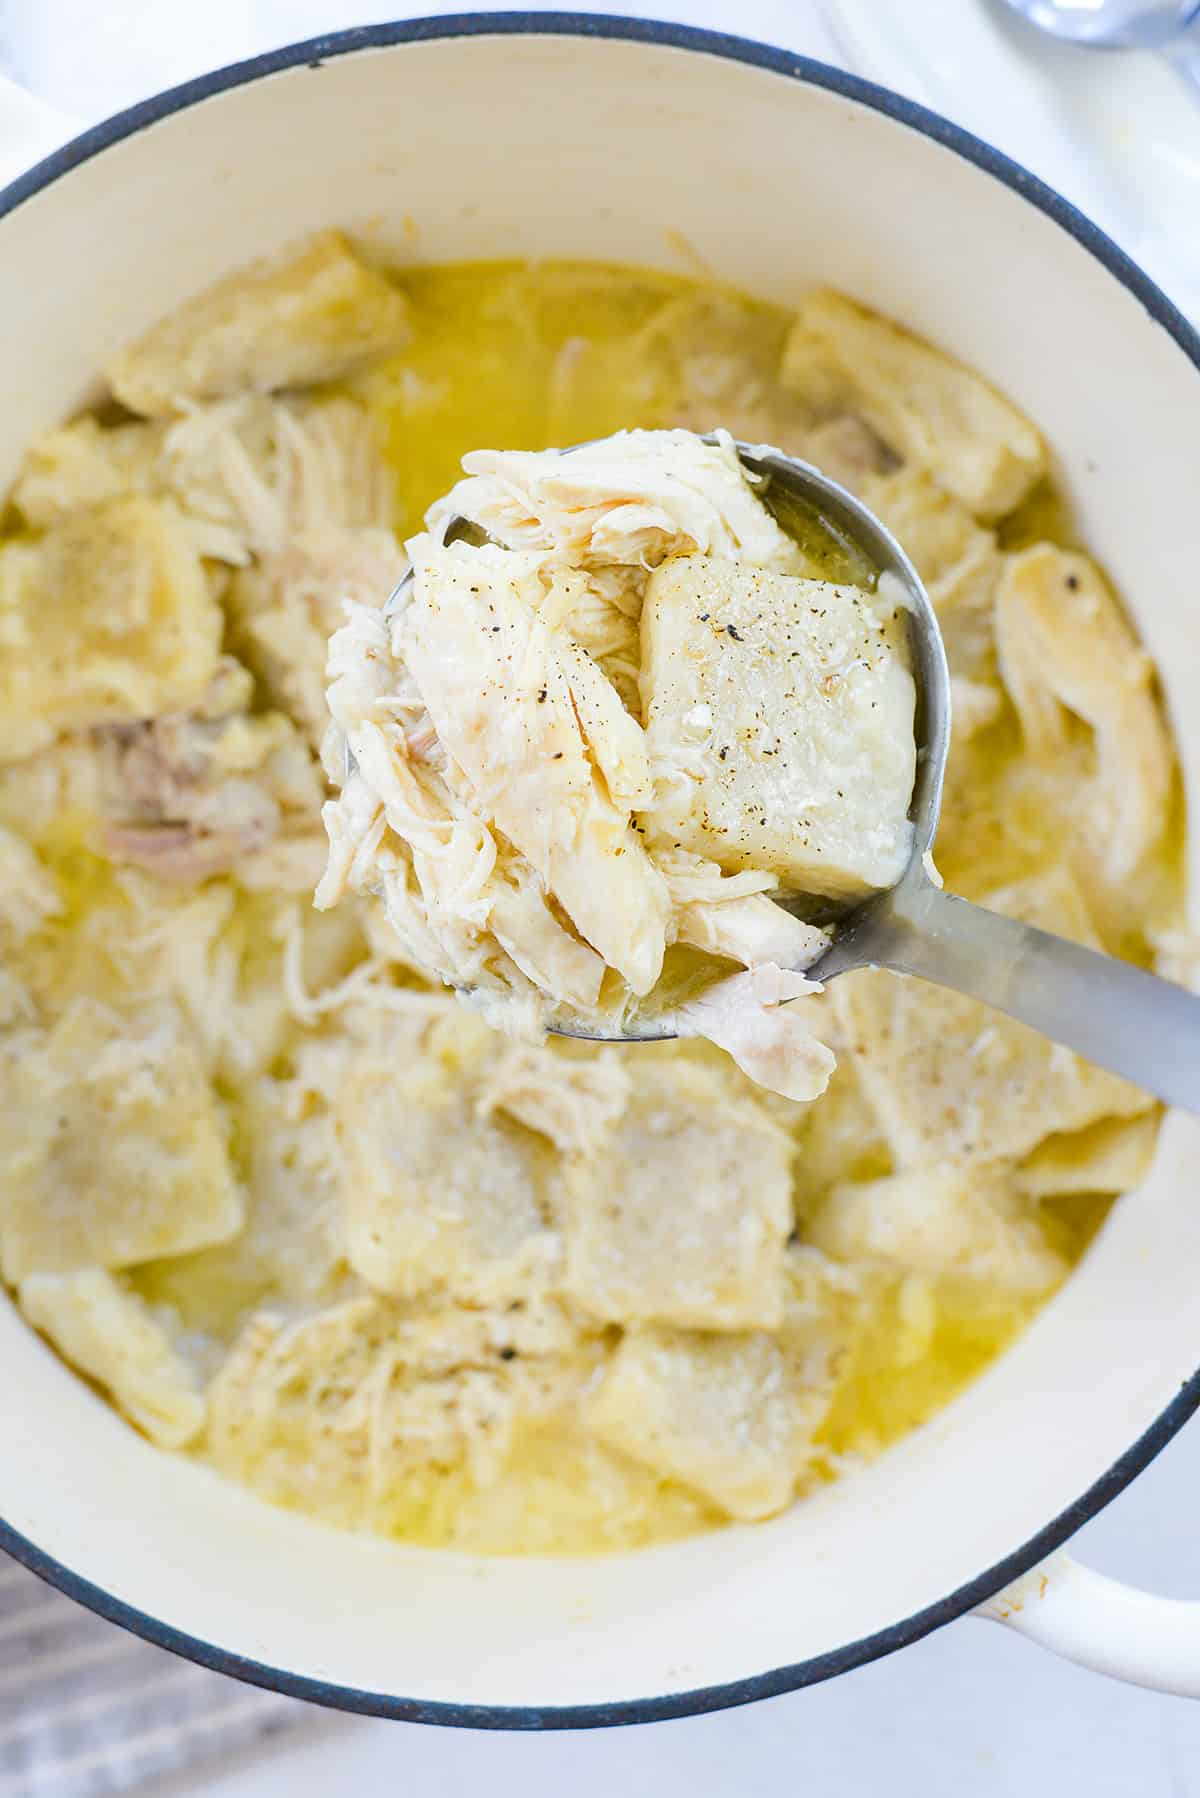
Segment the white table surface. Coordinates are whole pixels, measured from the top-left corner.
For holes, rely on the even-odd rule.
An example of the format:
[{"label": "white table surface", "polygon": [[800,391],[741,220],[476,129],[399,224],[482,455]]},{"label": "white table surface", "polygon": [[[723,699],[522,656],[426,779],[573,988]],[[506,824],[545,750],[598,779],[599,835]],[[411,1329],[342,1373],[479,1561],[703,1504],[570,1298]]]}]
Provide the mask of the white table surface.
[{"label": "white table surface", "polygon": [[[1056,1661],[992,1624],[965,1619],[900,1654],[819,1687],[736,1711],[642,1728],[540,1736],[458,1732],[312,1712],[311,1723],[241,1760],[155,1785],[150,1798],[371,1798],[393,1792],[406,1798],[552,1798],[730,1798],[796,1792],[826,1798],[1139,1798],[1200,1798],[1200,1706],[1117,1685]],[[397,7],[332,0],[104,0],[0,0],[0,66],[48,100],[87,121],[201,70],[329,29],[396,16]],[[1197,1422],[1128,1491],[1075,1539],[1078,1555],[1105,1570],[1179,1596],[1200,1596],[1200,1427]],[[576,10],[637,12],[724,28],[837,61],[836,47],[815,0],[617,0],[608,6],[576,0]],[[438,14],[460,6],[419,0],[412,10]]]}]

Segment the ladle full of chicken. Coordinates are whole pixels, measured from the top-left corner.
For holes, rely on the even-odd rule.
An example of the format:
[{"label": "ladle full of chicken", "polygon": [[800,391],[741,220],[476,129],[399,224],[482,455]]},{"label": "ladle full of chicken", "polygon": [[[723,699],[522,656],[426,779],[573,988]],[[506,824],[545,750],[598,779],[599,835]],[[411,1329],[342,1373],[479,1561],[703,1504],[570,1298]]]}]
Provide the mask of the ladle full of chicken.
[{"label": "ladle full of chicken", "polygon": [[479,452],[410,548],[414,566],[380,612],[357,607],[331,647],[331,772],[343,791],[326,809],[332,857],[317,903],[332,904],[344,889],[377,891],[407,959],[469,994],[504,1027],[627,1043],[701,1034],[727,1048],[755,1079],[800,1099],[823,1090],[833,1059],[787,1002],[850,970],[874,966],[916,976],[979,999],[1172,1103],[1200,1111],[1200,999],[1142,970],[944,893],[932,862],[951,726],[951,684],[937,616],[912,564],[890,531],[856,497],[812,465],[714,433],[628,432],[562,452]]}]

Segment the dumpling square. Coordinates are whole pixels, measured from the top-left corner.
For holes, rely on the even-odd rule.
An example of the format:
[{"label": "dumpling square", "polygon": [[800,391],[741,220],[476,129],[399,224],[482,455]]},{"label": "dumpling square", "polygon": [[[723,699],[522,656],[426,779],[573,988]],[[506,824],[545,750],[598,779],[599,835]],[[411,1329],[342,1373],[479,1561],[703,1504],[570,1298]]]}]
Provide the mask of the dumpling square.
[{"label": "dumpling square", "polygon": [[[893,973],[865,970],[841,978],[831,988],[848,1049],[899,1169],[942,1164],[949,1161],[1020,1159],[1050,1134],[1078,1131],[1109,1115],[1127,1117],[1147,1111],[1154,1101],[1136,1087],[974,999]],[[984,905],[1091,946],[1097,946],[1084,902],[1069,872],[1057,868],[982,895]]]},{"label": "dumpling square", "polygon": [[567,1290],[586,1309],[602,1319],[621,1323],[657,1321],[712,1330],[772,1328],[781,1322],[784,1292],[784,1251],[791,1224],[791,1139],[751,1100],[738,1100],[707,1069],[679,1063],[644,1068],[636,1077],[622,1117],[611,1129],[602,1151],[570,1171],[567,1240]]},{"label": "dumpling square", "polygon": [[657,797],[645,820],[657,839],[714,859],[725,871],[768,870],[792,891],[850,897],[894,884],[908,863],[913,835],[907,815],[915,777],[914,692],[903,613],[862,589],[779,574],[707,557],[674,557],[651,575],[642,616],[642,694]]},{"label": "dumpling square", "polygon": [[19,1305],[28,1322],[44,1334],[67,1361],[106,1389],[119,1409],[151,1440],[166,1448],[181,1448],[197,1436],[205,1421],[206,1404],[191,1369],[172,1344],[169,1333],[141,1297],[104,1269],[92,1268],[69,1274],[34,1274],[20,1283]]},{"label": "dumpling square", "polygon": [[136,722],[166,711],[184,711],[201,700],[218,667],[224,620],[180,515],[171,504],[131,495],[67,517],[34,543],[18,537],[0,548],[0,760],[23,759],[49,744],[58,733],[101,725]]},{"label": "dumpling square", "polygon": [[225,1123],[203,1066],[175,1013],[129,1019],[88,998],[75,1001],[48,1034],[32,1032],[13,1043],[0,1088],[6,1117],[0,1156],[0,1273],[13,1284],[32,1274],[73,1272],[91,1266],[115,1269],[199,1249],[232,1238],[242,1226],[245,1206],[227,1154]]},{"label": "dumpling square", "polygon": [[836,1259],[850,1262],[877,1261],[905,1273],[953,1278],[992,1293],[1007,1293],[1016,1298],[1045,1294],[1067,1273],[1066,1263],[1047,1241],[1032,1206],[1003,1171],[947,1163],[861,1182],[849,1181],[835,1185],[806,1227],[805,1238]]},{"label": "dumpling square", "polygon": [[812,1460],[814,1436],[829,1402],[828,1343],[815,1331],[809,1341],[784,1339],[762,1332],[720,1335],[653,1327],[632,1331],[625,1337],[586,1412],[589,1425],[603,1441],[668,1478],[695,1488],[729,1516],[748,1520],[770,1516],[789,1504],[799,1477]]},{"label": "dumpling square", "polygon": [[341,1213],[346,1256],[355,1270],[375,1291],[401,1299],[439,1290],[459,1299],[487,1302],[524,1297],[556,1259],[561,1241],[549,1224],[554,1207],[555,1156],[547,1145],[515,1123],[478,1114],[470,1089],[431,1061],[398,1067],[382,1063],[347,1078],[337,1123],[346,1160]]},{"label": "dumpling square", "polygon": [[340,232],[326,231],[246,267],[192,299],[111,360],[106,370],[114,395],[133,412],[152,417],[170,413],[180,402],[221,398],[248,391],[265,392],[340,379],[371,356],[402,348],[409,334],[407,300],[395,286],[356,256]]}]

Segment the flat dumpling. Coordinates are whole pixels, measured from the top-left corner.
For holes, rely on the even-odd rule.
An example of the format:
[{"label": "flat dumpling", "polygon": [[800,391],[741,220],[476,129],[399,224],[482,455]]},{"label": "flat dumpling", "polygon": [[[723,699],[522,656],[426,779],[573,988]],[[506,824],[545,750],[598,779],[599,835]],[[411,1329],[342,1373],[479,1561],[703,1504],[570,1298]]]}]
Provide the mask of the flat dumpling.
[{"label": "flat dumpling", "polygon": [[810,1199],[827,1189],[836,1179],[865,1178],[886,1172],[890,1164],[890,1153],[877,1116],[839,1028],[835,1000],[837,982],[826,989],[824,994],[810,1002],[820,1015],[816,1027],[836,1057],[836,1067],[823,1094],[807,1107],[801,1119],[785,1118],[794,1130],[797,1145],[795,1162],[798,1207],[802,1212]]},{"label": "flat dumpling", "polygon": [[1046,1137],[1014,1171],[1014,1180],[1020,1191],[1034,1198],[1079,1194],[1104,1194],[1125,1192],[1139,1185],[1151,1168],[1157,1142],[1160,1118],[1156,1109],[1131,1117],[1112,1116],[1078,1131]]},{"label": "flat dumpling", "polygon": [[837,1183],[807,1223],[803,1237],[831,1256],[844,1262],[879,1262],[898,1271],[967,1282],[982,1292],[1004,1293],[1017,1298],[1042,1294],[1062,1280],[1067,1265],[1048,1243],[1029,1202],[1018,1190],[1010,1174],[985,1168],[949,1164],[943,1167],[923,1167],[869,1181]]},{"label": "flat dumpling", "polygon": [[135,495],[69,515],[38,539],[13,538],[0,548],[0,759],[15,760],[41,750],[63,731],[140,720],[160,712],[186,709],[201,699],[217,668],[224,622],[201,563],[174,506]]},{"label": "flat dumpling", "polygon": [[1046,452],[1040,436],[1029,421],[979,375],[907,331],[830,290],[816,289],[802,299],[783,353],[782,381],[823,413],[831,413],[852,405],[890,449],[903,459],[931,472],[942,486],[982,518],[997,518],[1015,507],[1046,469]]},{"label": "flat dumpling", "polygon": [[49,1032],[30,1030],[9,1041],[0,1079],[5,1125],[0,1151],[0,1272],[13,1284],[37,1273],[66,1273],[93,1266],[115,1269],[225,1241],[243,1225],[243,1201],[227,1155],[225,1124],[208,1078],[178,1014],[165,1007],[155,1015],[124,1016],[92,999],[75,1000]]},{"label": "flat dumpling", "polygon": [[107,1390],[120,1411],[153,1441],[164,1448],[181,1449],[200,1435],[207,1408],[194,1371],[173,1344],[171,1332],[136,1293],[103,1268],[86,1268],[67,1274],[33,1274],[21,1281],[18,1291],[20,1309],[30,1324],[48,1338],[66,1361]]},{"label": "flat dumpling", "polygon": [[771,572],[710,557],[672,557],[650,576],[642,618],[642,694],[657,785],[654,804],[644,814],[651,838],[710,857],[728,871],[767,869],[791,890],[844,897],[895,884],[910,857],[912,834],[907,815],[915,773],[914,696],[904,616],[892,605],[857,588]]},{"label": "flat dumpling", "polygon": [[567,1236],[566,1289],[597,1318],[623,1323],[657,1321],[718,1331],[777,1326],[781,1322],[784,1294],[784,1249],[791,1226],[791,1140],[752,1100],[737,1101],[708,1069],[680,1063],[648,1066],[637,1075],[621,1118],[608,1131],[602,1150],[571,1170]]},{"label": "flat dumpling", "polygon": [[[1109,1115],[1130,1116],[1147,1110],[1153,1102],[1138,1089],[979,1002],[921,981],[879,971],[863,971],[838,979],[833,990],[848,1049],[899,1168],[937,1166],[945,1161],[1023,1157],[1047,1135],[1081,1129]],[[983,904],[1095,947],[1095,941],[1078,888],[1065,870],[1054,870],[980,896]]]},{"label": "flat dumpling", "polygon": [[370,1287],[397,1298],[436,1291],[478,1301],[518,1299],[545,1281],[561,1250],[555,1223],[559,1206],[557,1161],[552,1149],[531,1132],[502,1117],[479,1115],[471,1085],[425,1057],[398,1064],[382,1057],[347,1077],[336,1117],[346,1163],[340,1221],[347,1260]]},{"label": "flat dumpling", "polygon": [[601,1440],[668,1478],[695,1488],[730,1517],[746,1520],[770,1516],[789,1503],[799,1477],[813,1459],[813,1436],[828,1406],[831,1341],[820,1327],[803,1328],[784,1340],[766,1332],[715,1334],[646,1326],[626,1333],[585,1413],[590,1426]]},{"label": "flat dumpling", "polygon": [[359,259],[339,232],[325,231],[248,266],[195,297],[110,360],[106,372],[115,397],[132,411],[151,417],[170,413],[190,401],[225,397],[247,391],[264,392],[339,379],[370,357],[403,347],[409,331],[407,301],[395,286]]},{"label": "flat dumpling", "polygon": [[266,1076],[244,1078],[230,1104],[234,1134],[240,1146],[239,1169],[244,1191],[245,1216],[242,1228],[229,1241],[139,1266],[132,1275],[138,1291],[153,1304],[167,1304],[186,1330],[200,1332],[213,1348],[232,1342],[248,1312],[270,1300],[300,1310],[315,1308],[339,1294],[349,1280],[338,1221],[344,1158],[336,1140],[329,1099],[338,1082],[343,1054],[331,1054],[328,1042],[301,1043],[293,1053],[297,1066],[287,1080]]},{"label": "flat dumpling", "polygon": [[160,460],[164,445],[164,426],[140,421],[103,427],[95,417],[88,414],[42,433],[27,449],[10,498],[25,524],[40,531],[62,522],[69,514],[138,494],[156,496],[164,489]]}]

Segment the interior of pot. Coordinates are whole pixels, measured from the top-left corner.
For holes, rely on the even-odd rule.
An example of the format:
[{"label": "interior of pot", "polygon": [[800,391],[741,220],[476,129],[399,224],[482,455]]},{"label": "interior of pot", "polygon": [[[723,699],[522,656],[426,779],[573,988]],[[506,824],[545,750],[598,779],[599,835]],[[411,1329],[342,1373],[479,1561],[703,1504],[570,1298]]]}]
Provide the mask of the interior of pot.
[{"label": "interior of pot", "polygon": [[[679,269],[683,254],[752,292],[785,303],[812,281],[829,281],[928,335],[990,376],[1045,427],[1088,542],[1119,583],[1161,671],[1191,786],[1200,772],[1200,712],[1191,684],[1200,661],[1200,625],[1191,592],[1200,544],[1191,455],[1200,435],[1200,373],[1133,292],[1015,188],[914,128],[847,96],[767,68],[660,42],[485,33],[358,50],[220,91],[102,149],[0,220],[4,268],[0,479],[9,480],[29,435],[84,402],[103,356],[199,286],[272,246],[325,224],[346,225],[404,262],[512,255],[592,256]],[[11,1528],[111,1598],[223,1652],[359,1693],[460,1706],[610,1706],[719,1686],[826,1655],[914,1616],[1010,1556],[1090,1487],[1169,1404],[1196,1362],[1197,1126],[1172,1117],[1146,1189],[1120,1202],[1079,1272],[1019,1344],[957,1403],[874,1465],[772,1522],[626,1557],[572,1561],[479,1560],[353,1536],[275,1511],[201,1467],[153,1451],[0,1305],[0,1514]]]}]

